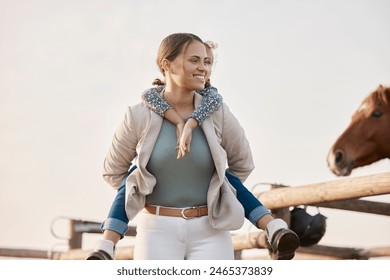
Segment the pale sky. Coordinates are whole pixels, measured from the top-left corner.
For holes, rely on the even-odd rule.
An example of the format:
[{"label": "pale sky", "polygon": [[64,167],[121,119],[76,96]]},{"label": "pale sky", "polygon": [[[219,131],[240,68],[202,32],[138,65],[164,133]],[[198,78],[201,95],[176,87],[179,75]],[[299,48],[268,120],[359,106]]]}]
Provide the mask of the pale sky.
[{"label": "pale sky", "polygon": [[[141,94],[159,74],[155,61],[158,45],[165,36],[177,32],[190,32],[219,43],[212,81],[244,128],[253,151],[256,167],[245,184],[249,189],[257,183],[277,183],[294,186],[339,179],[327,169],[326,156],[332,144],[348,124],[353,113],[364,98],[380,84],[390,85],[390,1],[287,0],[193,1],[171,0],[162,1],[44,0],[0,0],[0,171],[0,217],[2,224],[0,232],[0,247],[50,249],[61,241],[52,236],[49,225],[58,216],[98,221],[105,219],[115,193],[101,177],[102,164],[115,130],[122,118],[127,106],[139,102]],[[361,248],[390,245],[390,218],[380,216],[320,208],[321,213],[328,217],[327,233],[319,244]],[[388,172],[390,168],[388,159],[354,171],[352,177]],[[390,202],[389,195],[371,199]],[[67,227],[60,227],[58,234],[68,235]]]}]

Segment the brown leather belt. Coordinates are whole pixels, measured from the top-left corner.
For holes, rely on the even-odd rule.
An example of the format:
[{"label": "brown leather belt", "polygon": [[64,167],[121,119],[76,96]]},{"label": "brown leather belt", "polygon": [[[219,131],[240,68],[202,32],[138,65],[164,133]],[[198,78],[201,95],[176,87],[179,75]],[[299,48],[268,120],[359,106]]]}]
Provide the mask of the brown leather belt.
[{"label": "brown leather belt", "polygon": [[152,214],[164,216],[181,217],[185,219],[187,219],[199,217],[208,215],[208,210],[207,206],[202,206],[183,208],[175,208],[159,206],[150,205],[146,205],[145,208],[148,212]]}]

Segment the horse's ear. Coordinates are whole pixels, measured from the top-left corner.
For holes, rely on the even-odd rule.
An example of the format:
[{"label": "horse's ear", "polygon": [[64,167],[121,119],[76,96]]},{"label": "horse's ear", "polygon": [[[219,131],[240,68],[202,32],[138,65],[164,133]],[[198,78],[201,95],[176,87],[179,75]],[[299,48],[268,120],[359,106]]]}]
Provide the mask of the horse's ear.
[{"label": "horse's ear", "polygon": [[390,90],[390,85],[384,85],[380,84],[377,89],[377,91],[386,91]]},{"label": "horse's ear", "polygon": [[[390,87],[383,86],[381,83],[376,90],[377,93],[381,96],[385,97],[388,93],[385,92],[389,92],[390,91]],[[383,98],[385,99],[387,98]]]},{"label": "horse's ear", "polygon": [[385,104],[389,104],[390,102],[390,87],[386,87],[380,84],[376,91],[379,97]]}]

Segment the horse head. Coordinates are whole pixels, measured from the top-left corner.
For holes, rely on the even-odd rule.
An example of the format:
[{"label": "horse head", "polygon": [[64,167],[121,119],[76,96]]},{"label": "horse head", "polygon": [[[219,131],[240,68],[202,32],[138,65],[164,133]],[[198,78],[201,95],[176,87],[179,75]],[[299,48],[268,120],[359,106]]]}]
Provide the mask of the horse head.
[{"label": "horse head", "polygon": [[385,158],[390,158],[390,87],[383,87],[381,84],[377,89],[364,99],[361,105],[352,116],[352,120],[347,128],[338,138],[330,150],[327,158],[328,166],[333,173],[338,176],[346,176],[350,175],[353,169],[370,164]]}]

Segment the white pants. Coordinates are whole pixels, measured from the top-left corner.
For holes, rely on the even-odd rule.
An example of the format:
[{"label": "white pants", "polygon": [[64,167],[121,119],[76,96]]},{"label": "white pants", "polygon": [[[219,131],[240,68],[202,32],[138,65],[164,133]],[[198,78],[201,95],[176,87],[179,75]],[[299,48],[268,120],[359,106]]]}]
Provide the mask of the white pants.
[{"label": "white pants", "polygon": [[212,259],[219,260],[234,260],[234,251],[230,231],[218,230],[211,227],[207,216],[185,220],[181,217],[177,217],[159,216],[142,211],[139,215],[139,219],[137,225],[137,232],[135,244],[134,260],[163,260],[208,260]]}]

